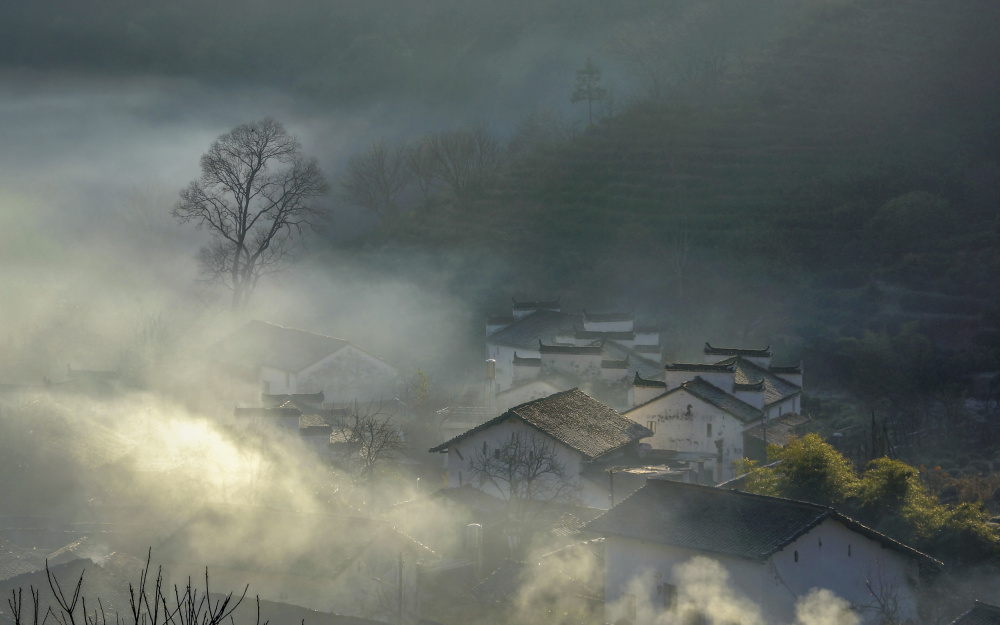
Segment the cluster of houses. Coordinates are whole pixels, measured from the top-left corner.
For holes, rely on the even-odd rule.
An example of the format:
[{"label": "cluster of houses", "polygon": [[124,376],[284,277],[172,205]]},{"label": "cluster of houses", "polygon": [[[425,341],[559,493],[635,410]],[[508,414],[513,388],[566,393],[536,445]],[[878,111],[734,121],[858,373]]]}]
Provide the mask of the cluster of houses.
[{"label": "cluster of houses", "polygon": [[[381,519],[220,506],[203,510],[171,533],[159,547],[167,578],[184,579],[210,565],[221,588],[250,583],[271,589],[274,600],[322,612],[338,612],[410,624],[425,618],[429,604],[472,602],[472,610],[511,608],[538,570],[524,561],[530,544],[549,548],[541,560],[552,562],[569,554],[588,554],[593,576],[562,586],[593,607],[593,623],[722,622],[704,592],[692,587],[687,567],[706,558],[730,592],[755,604],[765,622],[795,622],[797,604],[818,587],[831,591],[865,622],[922,622],[921,593],[944,565],[825,506],[745,493],[729,487],[736,460],[765,458],[768,444],[783,445],[809,424],[802,414],[802,367],[773,365],[771,350],[705,346],[699,362],[665,361],[659,328],[636,323],[633,313],[564,313],[558,301],[513,303],[512,315],[487,320],[488,370],[485,406],[446,411],[459,417],[429,452],[444,455],[447,487],[395,506]],[[220,395],[238,405],[231,417],[240,428],[260,424],[293,433],[322,456],[351,455],[342,427],[354,406],[399,397],[401,378],[398,369],[347,341],[253,320],[208,350],[225,372],[215,381]],[[978,603],[955,623],[1000,623],[1000,608]],[[12,573],[38,572],[37,564],[20,551],[9,559]],[[891,598],[893,614],[885,614],[886,598]],[[0,548],[0,573],[6,559]]]}]

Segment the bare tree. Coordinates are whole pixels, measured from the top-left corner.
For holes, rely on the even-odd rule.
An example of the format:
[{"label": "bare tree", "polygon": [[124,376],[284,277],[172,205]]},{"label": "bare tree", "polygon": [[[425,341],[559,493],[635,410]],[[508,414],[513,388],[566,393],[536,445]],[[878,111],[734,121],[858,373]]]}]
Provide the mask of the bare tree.
[{"label": "bare tree", "polygon": [[383,138],[373,142],[369,148],[351,157],[348,161],[345,172],[340,183],[342,199],[350,203],[370,210],[380,217],[392,216],[398,213],[399,209],[396,202],[400,194],[409,186],[413,175],[408,162],[409,155],[406,146],[400,143],[392,143]]},{"label": "bare tree", "polygon": [[403,436],[399,428],[394,422],[382,403],[371,402],[365,408],[355,402],[350,415],[340,426],[342,436],[346,439],[351,450],[356,450],[360,465],[360,477],[371,484],[374,480],[375,472],[379,465],[398,456],[405,447]]},{"label": "bare tree", "polygon": [[245,306],[262,276],[278,271],[291,256],[291,243],[306,228],[315,227],[327,211],[311,202],[328,191],[328,186],[315,160],[304,158],[299,140],[288,133],[278,121],[266,118],[239,126],[219,137],[201,158],[202,175],[180,192],[180,199],[171,211],[180,223],[194,222],[198,228],[208,230],[213,235],[213,243],[202,251],[199,257],[203,272],[209,280],[222,283],[232,291],[232,308],[237,309]]},{"label": "bare tree", "polygon": [[487,444],[476,450],[469,462],[470,474],[483,485],[493,486],[492,493],[499,495],[506,504],[508,520],[518,528],[516,532],[521,534],[524,523],[533,519],[548,503],[568,497],[572,493],[574,486],[554,444],[543,437],[516,431],[499,445],[492,447]]},{"label": "bare tree", "polygon": [[629,64],[638,82],[646,91],[648,97],[654,101],[662,98],[666,93],[671,71],[670,61],[672,40],[665,27],[655,22],[644,22],[620,27],[607,46],[608,51],[619,56]]},{"label": "bare tree", "polygon": [[434,175],[449,186],[457,199],[461,201],[468,201],[490,186],[498,174],[502,152],[501,144],[493,133],[483,124],[474,127],[455,130],[447,130],[434,133],[427,138]]},{"label": "bare tree", "polygon": [[436,178],[434,157],[431,142],[426,138],[418,141],[408,149],[407,158],[407,167],[422,192],[424,202],[428,199],[430,192],[434,185]]}]

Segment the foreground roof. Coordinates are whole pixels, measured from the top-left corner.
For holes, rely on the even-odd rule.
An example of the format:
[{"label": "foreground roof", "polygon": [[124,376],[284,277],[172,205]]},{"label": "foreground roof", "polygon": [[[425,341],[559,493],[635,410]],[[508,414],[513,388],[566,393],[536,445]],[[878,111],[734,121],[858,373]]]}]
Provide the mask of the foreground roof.
[{"label": "foreground roof", "polygon": [[243,368],[255,368],[261,366],[268,366],[284,371],[298,372],[350,344],[345,340],[281,326],[257,320],[252,320],[213,346],[211,350],[212,359]]},{"label": "foreground roof", "polygon": [[836,512],[833,508],[810,503],[664,480],[649,480],[646,484],[618,505],[585,526],[586,530],[704,552],[732,556],[762,562],[829,518],[834,519],[856,532],[934,568],[942,566],[940,562]]},{"label": "foreground roof", "polygon": [[1000,607],[976,600],[974,604],[973,608],[959,616],[951,625],[1000,625]]},{"label": "foreground roof", "polygon": [[594,459],[619,449],[641,438],[652,436],[652,431],[623,416],[612,408],[574,388],[517,406],[483,424],[429,450],[431,452],[442,452],[466,437],[512,418],[517,418],[589,458]]}]

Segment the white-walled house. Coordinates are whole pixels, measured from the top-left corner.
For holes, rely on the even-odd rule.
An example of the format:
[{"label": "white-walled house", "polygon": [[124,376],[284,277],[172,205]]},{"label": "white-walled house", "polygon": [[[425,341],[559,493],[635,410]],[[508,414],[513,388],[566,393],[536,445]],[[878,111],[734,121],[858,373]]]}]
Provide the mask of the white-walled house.
[{"label": "white-walled house", "polygon": [[[471,469],[471,463],[477,455],[484,456],[493,453],[515,436],[528,441],[539,441],[551,447],[564,470],[566,482],[558,499],[595,507],[608,507],[607,489],[604,480],[593,484],[583,476],[584,471],[593,465],[637,454],[638,440],[653,434],[644,427],[624,417],[613,409],[577,389],[571,389],[513,407],[496,417],[442,444],[430,449],[430,453],[448,453],[448,486],[455,487],[471,484],[492,494],[495,489]],[[542,497],[554,492],[552,488],[541,489]]]},{"label": "white-walled house", "polygon": [[259,321],[253,320],[214,345],[210,351],[210,358],[224,365],[235,374],[255,378],[260,394],[310,394],[323,393],[327,406],[344,406],[356,402],[388,401],[396,396],[400,376],[397,368],[345,340]]},{"label": "white-walled house", "polygon": [[718,348],[705,344],[706,363],[669,363],[664,366],[664,382],[647,379],[637,374],[631,381],[629,392],[630,409],[622,414],[651,429],[655,434],[645,441],[655,450],[700,454],[712,467],[713,484],[734,478],[733,462],[747,457],[745,432],[773,420],[777,424],[783,417],[800,413],[802,388],[795,381],[801,382],[801,367],[772,367],[769,350]]},{"label": "white-walled house", "polygon": [[712,608],[698,603],[696,593],[689,593],[682,583],[680,567],[700,556],[714,560],[727,573],[727,587],[758,605],[767,623],[795,623],[795,603],[815,589],[827,589],[848,602],[865,624],[878,622],[878,614],[869,608],[876,602],[865,582],[869,580],[876,592],[892,592],[898,601],[900,622],[919,622],[917,596],[924,576],[938,571],[942,563],[842,515],[832,508],[796,501],[663,480],[651,480],[617,506],[585,526],[586,530],[605,536],[606,620],[609,624],[623,617],[636,625],[657,622],[667,610],[692,619]]},{"label": "white-walled house", "polygon": [[653,449],[700,453],[715,458],[715,462],[711,463],[713,484],[733,478],[733,462],[744,457],[743,431],[749,426],[764,419],[762,411],[716,386],[698,375],[686,382],[623,414],[653,431],[653,436],[645,440]]},{"label": "white-walled house", "polygon": [[637,326],[632,312],[595,313],[584,310],[581,315],[562,312],[560,301],[520,302],[514,299],[511,316],[486,318],[487,358],[495,361],[495,382],[497,391],[502,392],[527,382],[532,378],[555,373],[574,376],[579,387],[594,383],[591,392],[601,391],[601,386],[621,384],[623,397],[627,380],[636,372],[648,378],[662,376],[660,361],[660,332],[657,326]]}]

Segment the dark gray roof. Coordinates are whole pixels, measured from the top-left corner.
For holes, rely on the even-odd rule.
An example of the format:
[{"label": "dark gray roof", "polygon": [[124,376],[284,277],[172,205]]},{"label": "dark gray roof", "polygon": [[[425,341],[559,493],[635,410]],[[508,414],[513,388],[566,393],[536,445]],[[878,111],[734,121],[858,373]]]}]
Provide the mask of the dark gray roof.
[{"label": "dark gray roof", "polygon": [[586,525],[584,529],[604,535],[613,535],[710,553],[729,555],[756,561],[763,561],[827,519],[833,518],[852,530],[880,543],[921,561],[921,565],[939,568],[941,563],[920,552],[887,537],[827,507],[809,503],[665,480],[649,480],[645,485],[609,511]]},{"label": "dark gray roof", "polygon": [[1000,625],[1000,607],[976,600],[974,604],[973,608],[959,616],[951,625]]},{"label": "dark gray roof", "polygon": [[715,386],[700,377],[695,377],[694,379],[683,383],[678,387],[669,391],[665,395],[682,390],[686,390],[692,395],[725,411],[744,423],[752,422],[763,417],[762,411]]},{"label": "dark gray roof", "polygon": [[764,383],[765,407],[802,392],[800,387],[782,378],[770,371],[740,356],[736,356],[716,363],[720,365],[725,364],[735,366],[734,382],[742,385]]},{"label": "dark gray roof", "polygon": [[518,301],[512,297],[512,308],[515,310],[530,310],[547,309],[558,310],[561,306],[561,296],[555,300],[545,301]]},{"label": "dark gray roof", "polygon": [[[116,614],[125,619],[126,615],[130,615],[129,583],[136,583],[138,575],[131,579],[125,579],[87,558],[80,558],[57,565],[50,565],[50,571],[66,594],[70,599],[81,574],[83,579],[80,591],[80,608],[85,598],[87,610],[93,617],[93,610],[98,609],[98,597],[109,623],[116,623]],[[44,615],[48,607],[52,607],[56,612],[60,614],[55,598],[52,593],[43,565],[42,569],[20,575],[0,582],[0,593],[10,599],[12,590],[20,588],[26,591],[33,586],[40,594],[40,613]],[[31,600],[28,592],[24,592],[22,606],[29,614],[31,610],[28,604]],[[9,612],[5,601],[2,606],[2,612]]]},{"label": "dark gray roof", "polygon": [[541,367],[541,358],[527,358],[519,357],[515,351],[513,362],[513,366],[526,366]]},{"label": "dark gray roof", "polygon": [[633,381],[633,386],[639,387],[662,388],[666,389],[666,382],[655,380],[649,380],[642,378],[638,372],[636,372]]},{"label": "dark gray roof", "polygon": [[590,345],[585,346],[565,345],[546,345],[539,339],[538,349],[540,353],[545,354],[589,355],[603,355],[603,341],[600,340]]},{"label": "dark gray roof", "polygon": [[705,355],[715,355],[736,356],[769,358],[772,354],[770,349],[770,345],[762,349],[732,348],[721,348],[712,346],[706,341],[704,351]]},{"label": "dark gray roof", "polygon": [[455,443],[470,435],[511,418],[517,418],[589,458],[594,459],[619,449],[642,438],[652,436],[652,431],[623,416],[612,408],[576,389],[572,389],[517,406],[489,421],[429,450],[431,452],[443,452]]},{"label": "dark gray roof", "polygon": [[269,366],[282,371],[298,372],[350,344],[345,340],[281,326],[257,320],[253,320],[214,345],[211,349],[210,354],[212,359],[243,368],[256,368],[262,366]]},{"label": "dark gray roof", "polygon": [[582,340],[607,339],[612,340],[635,340],[635,333],[630,331],[616,331],[612,332],[598,331],[590,331],[578,328],[574,328],[574,338]]},{"label": "dark gray roof", "polygon": [[580,316],[549,310],[537,310],[506,327],[490,335],[486,341],[491,344],[502,345],[532,351],[538,350],[538,340],[549,340],[561,330],[571,329],[574,324],[580,322]]},{"label": "dark gray roof", "polygon": [[731,363],[715,363],[711,364],[697,363],[668,363],[663,367],[667,371],[700,372],[711,373],[722,373],[735,371],[735,366]]},{"label": "dark gray roof", "polygon": [[22,547],[4,538],[0,538],[0,581],[20,575],[44,569],[45,554]]},{"label": "dark gray roof", "polygon": [[520,588],[527,564],[521,561],[508,560],[504,562],[481,582],[472,588],[471,592],[476,599],[485,603],[497,605],[504,604],[514,599]]}]

